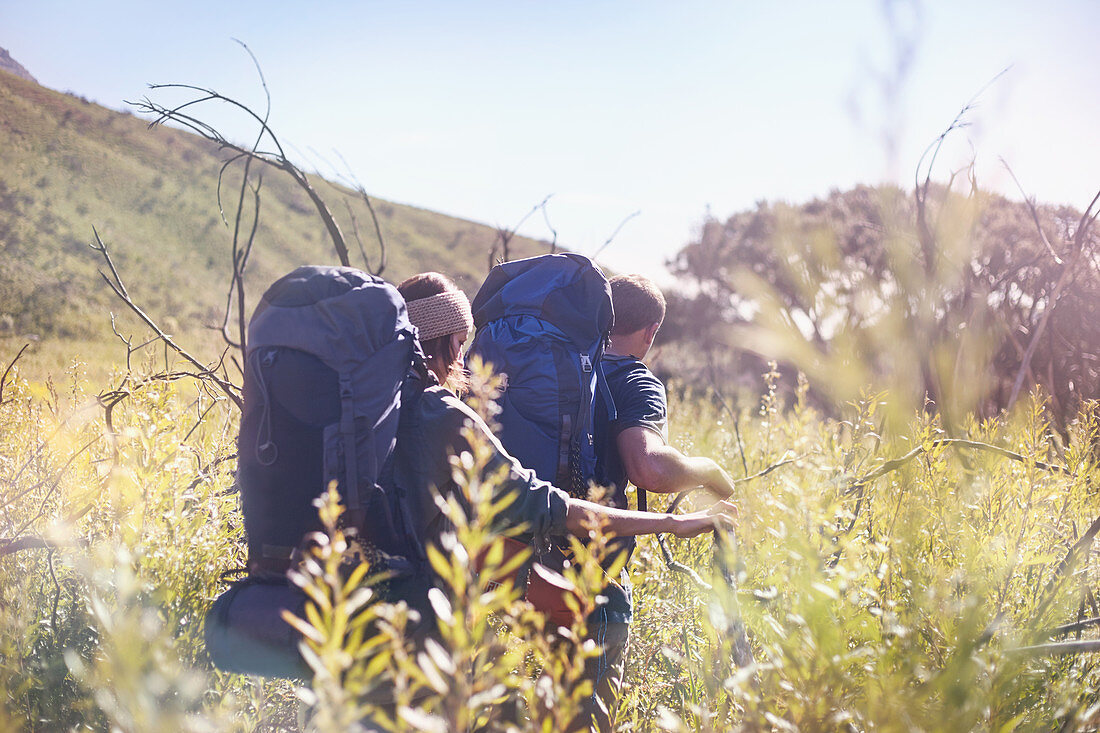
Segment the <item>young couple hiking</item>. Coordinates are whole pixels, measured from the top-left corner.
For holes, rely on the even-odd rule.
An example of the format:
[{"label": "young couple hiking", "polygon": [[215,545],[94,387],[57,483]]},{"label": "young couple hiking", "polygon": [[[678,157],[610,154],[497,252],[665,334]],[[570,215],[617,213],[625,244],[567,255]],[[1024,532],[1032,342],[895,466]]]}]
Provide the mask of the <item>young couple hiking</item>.
[{"label": "young couple hiking", "polygon": [[[523,529],[519,537],[541,553],[570,534],[584,537],[594,521],[618,538],[666,532],[682,537],[694,537],[727,522],[736,510],[725,500],[704,511],[680,515],[645,512],[644,490],[665,493],[703,486],[723,500],[734,490],[728,477],[711,459],[687,457],[667,444],[665,388],[643,363],[664,317],[664,298],[650,280],[633,275],[607,280],[585,257],[570,254],[542,256],[496,266],[471,304],[449,279],[435,272],[416,276],[396,287],[352,268],[302,267],[276,282],[264,295],[250,322],[238,474],[249,552],[249,575],[218,598],[207,618],[207,644],[214,662],[226,670],[289,677],[309,676],[297,650],[298,634],[280,618],[284,609],[303,617],[305,595],[286,581],[286,572],[298,562],[304,537],[319,527],[312,501],[334,480],[347,509],[346,521],[371,548],[371,561],[389,574],[387,596],[419,610],[422,620],[412,631],[413,640],[431,635],[435,622],[427,596],[434,581],[425,550],[451,529],[434,496],[464,498],[454,479],[451,457],[470,451],[470,436],[491,446],[492,457],[483,473],[503,477],[494,487],[494,497],[514,496],[491,520],[500,531]],[[630,588],[624,569],[621,584],[610,583],[601,596],[606,599],[586,621],[601,650],[585,670],[595,689],[583,712],[594,729],[611,730],[631,617]],[[503,379],[498,436],[456,396],[465,382],[462,347],[477,323],[470,350],[499,371]],[[627,508],[627,482],[638,486],[639,511]],[[601,504],[585,499],[592,484],[608,487]]]}]

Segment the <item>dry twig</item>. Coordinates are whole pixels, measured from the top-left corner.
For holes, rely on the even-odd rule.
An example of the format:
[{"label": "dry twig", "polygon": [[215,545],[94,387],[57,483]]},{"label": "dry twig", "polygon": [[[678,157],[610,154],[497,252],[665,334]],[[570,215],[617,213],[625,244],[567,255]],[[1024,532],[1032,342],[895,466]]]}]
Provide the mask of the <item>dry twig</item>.
[{"label": "dry twig", "polygon": [[9,376],[18,361],[26,350],[30,345],[30,343],[26,343],[19,351],[8,365],[0,379],[0,404],[4,404],[3,393]]},{"label": "dry twig", "polygon": [[1100,639],[1093,640],[1080,640],[1048,643],[1015,648],[1005,650],[1010,654],[1031,657],[1040,657],[1087,653],[1100,651]]},{"label": "dry twig", "polygon": [[885,462],[865,475],[852,481],[845,493],[847,495],[855,494],[866,484],[891,472],[899,469],[915,458],[937,447],[948,446],[991,452],[1049,472],[1067,474],[1068,470],[1065,467],[1040,461],[1031,461],[1020,454],[1001,447],[982,442],[956,438],[943,438],[932,441],[928,446],[918,446],[902,456]]},{"label": "dry twig", "polygon": [[1043,633],[1044,637],[1053,637],[1064,636],[1073,633],[1078,633],[1083,630],[1096,626],[1100,626],[1100,616],[1097,617],[1085,618],[1075,622],[1061,625]]},{"label": "dry twig", "polygon": [[637,210],[623,218],[611,234],[599,248],[595,251],[591,257],[592,260],[596,260],[601,253],[609,246],[622,229],[628,222],[642,213],[641,210]]},{"label": "dry twig", "polygon": [[[669,569],[689,577],[703,592],[708,592],[713,589],[711,585],[701,578],[695,570],[675,560],[667,541],[667,536],[663,535],[657,535],[657,542],[666,565]],[[734,485],[745,483],[761,478],[782,467],[799,461],[805,458],[807,454],[784,459],[763,469],[755,474],[733,480]],[[678,493],[666,511],[671,514],[676,512],[682,502],[690,495],[705,488],[700,486]]]},{"label": "dry twig", "polygon": [[[283,146],[269,125],[267,113],[262,117],[245,104],[213,90],[194,85],[182,84],[152,84],[150,90],[176,90],[189,92],[195,95],[192,99],[174,106],[165,106],[145,97],[137,102],[131,102],[139,111],[153,116],[150,128],[171,120],[234,154],[227,163],[243,158],[260,161],[288,174],[306,194],[321,217],[342,265],[351,266],[348,252],[342,232],[327,205],[313,187],[305,173],[288,159]],[[256,143],[249,149],[229,141],[217,128],[189,113],[190,107],[216,101],[239,110],[259,125]],[[267,87],[258,63],[246,45],[241,43],[255,64],[266,95]],[[265,140],[269,141],[274,150],[260,150],[260,143]],[[268,105],[270,108],[270,97],[268,93]]]},{"label": "dry twig", "polygon": [[352,218],[356,239],[363,257],[365,269],[372,274],[380,276],[385,269],[387,262],[387,248],[379,220],[371,199],[363,185],[352,171],[350,166],[338,151],[336,154],[344,165],[345,173],[339,174],[342,181],[356,192],[366,206],[370,215],[379,247],[379,258],[377,268],[372,268],[361,239],[359,235],[357,223],[349,205],[348,211]]},{"label": "dry twig", "polygon": [[8,539],[0,538],[0,556],[5,556],[29,549],[55,549],[71,547],[86,547],[88,542],[80,540],[52,540],[34,536],[25,536],[14,539]]},{"label": "dry twig", "polygon": [[1062,263],[1062,270],[1047,300],[1040,319],[1033,332],[1021,362],[1009,399],[1007,408],[1011,410],[1020,393],[1025,375],[1030,368],[1030,364],[1041,337],[1061,297],[1062,291],[1069,279],[1077,273],[1080,258],[1085,250],[1084,245],[1088,231],[1100,213],[1100,209],[1092,211],[1100,197],[1099,190],[1082,215],[1073,239],[1072,246],[1073,251],[1069,259]]},{"label": "dry twig", "polygon": [[[499,226],[496,228],[501,251],[499,262],[510,262],[510,243],[521,226],[536,212],[542,209],[545,217],[545,206],[554,194],[549,194],[529,211],[510,229]],[[497,262],[497,248],[495,244],[490,251],[490,270]],[[556,245],[556,230],[554,233]]]},{"label": "dry twig", "polygon": [[218,366],[212,367],[205,365],[175,342],[173,338],[162,330],[158,324],[133,301],[111,258],[108,250],[95,229],[92,228],[97,242],[90,247],[102,255],[110,272],[110,277],[100,270],[101,276],[112,290],[154,333],[165,345],[197,369],[198,373],[184,372],[180,375],[192,377],[215,384],[239,408],[244,408],[240,388],[215,372]]}]

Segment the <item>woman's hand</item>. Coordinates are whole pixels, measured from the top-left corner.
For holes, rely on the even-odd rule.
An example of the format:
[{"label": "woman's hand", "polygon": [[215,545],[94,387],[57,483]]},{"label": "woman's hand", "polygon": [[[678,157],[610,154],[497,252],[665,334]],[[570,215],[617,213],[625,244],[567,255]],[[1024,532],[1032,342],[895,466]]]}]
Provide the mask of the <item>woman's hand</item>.
[{"label": "woman's hand", "polygon": [[732,529],[738,517],[738,508],[727,499],[716,503],[707,509],[683,515],[668,515],[672,525],[668,531],[678,537],[683,538],[690,538],[718,528]]}]

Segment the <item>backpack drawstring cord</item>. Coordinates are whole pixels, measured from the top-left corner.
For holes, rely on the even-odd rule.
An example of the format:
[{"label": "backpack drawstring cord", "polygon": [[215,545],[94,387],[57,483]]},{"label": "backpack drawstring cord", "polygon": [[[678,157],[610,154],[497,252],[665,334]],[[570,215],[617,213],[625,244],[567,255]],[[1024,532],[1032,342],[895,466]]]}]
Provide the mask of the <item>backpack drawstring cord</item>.
[{"label": "backpack drawstring cord", "polygon": [[252,365],[262,399],[262,408],[260,420],[260,427],[257,434],[256,456],[260,464],[266,466],[271,466],[278,458],[278,446],[270,439],[272,434],[270,400],[263,374],[262,367],[269,367],[275,362],[276,350],[270,349],[260,358],[252,358]]}]

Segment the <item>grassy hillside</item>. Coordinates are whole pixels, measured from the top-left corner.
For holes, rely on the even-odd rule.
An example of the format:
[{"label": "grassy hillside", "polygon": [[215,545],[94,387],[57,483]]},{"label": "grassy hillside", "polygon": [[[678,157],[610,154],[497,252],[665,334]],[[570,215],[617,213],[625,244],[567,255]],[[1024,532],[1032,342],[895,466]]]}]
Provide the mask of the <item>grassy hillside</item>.
[{"label": "grassy hillside", "polygon": [[[219,341],[207,326],[220,324],[230,264],[231,230],[223,223],[216,201],[217,174],[226,154],[205,140],[175,129],[149,129],[144,121],[0,72],[0,357],[5,365],[28,339],[35,344],[21,364],[39,376],[81,358],[97,371],[126,355],[111,332],[109,312],[120,313],[121,330],[141,338],[141,330],[99,279],[100,256],[89,248],[94,226],[106,242],[133,296],[161,323],[207,358],[217,356]],[[379,199],[374,203],[388,247],[387,279],[396,281],[425,268],[448,272],[471,294],[485,274],[496,232],[490,227]],[[302,263],[338,263],[331,242],[309,200],[286,175],[271,169],[263,178],[260,226],[246,279],[250,304],[275,277]],[[353,222],[343,202],[346,191],[318,179],[313,182],[332,210],[350,241]],[[366,205],[352,197],[347,199],[362,231],[367,255],[376,263],[378,252]],[[541,244],[518,238],[511,245],[516,257],[545,251]],[[235,201],[238,175],[229,174],[223,194],[227,207]],[[349,241],[354,264],[363,265],[357,246]]]}]

